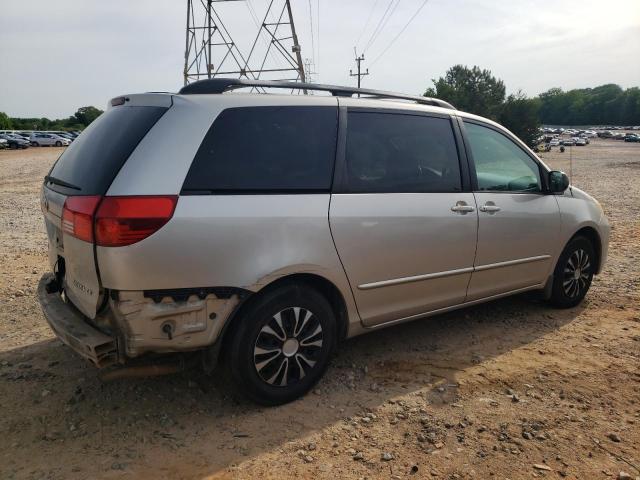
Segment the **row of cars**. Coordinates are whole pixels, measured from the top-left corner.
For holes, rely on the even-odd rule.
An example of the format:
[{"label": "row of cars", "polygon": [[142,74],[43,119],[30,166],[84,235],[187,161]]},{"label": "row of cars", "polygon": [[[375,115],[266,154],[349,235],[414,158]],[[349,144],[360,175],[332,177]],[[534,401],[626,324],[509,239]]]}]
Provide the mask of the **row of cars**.
[{"label": "row of cars", "polygon": [[0,148],[21,149],[27,148],[31,146],[56,146],[60,147],[70,145],[81,132],[44,131],[6,131],[0,131]]},{"label": "row of cars", "polygon": [[[552,147],[577,146],[587,146],[592,138],[599,138],[619,140],[623,140],[626,142],[640,142],[640,134],[633,132],[617,132],[623,127],[610,127],[609,131],[601,127],[592,127],[592,129],[582,129],[545,127],[540,129],[541,136],[538,139],[538,151],[549,151]],[[630,127],[626,130],[633,130],[640,129],[640,127]]]},{"label": "row of cars", "polygon": [[616,140],[623,140],[626,142],[640,142],[640,134],[634,133],[616,132],[606,131],[598,132],[598,136],[601,138],[604,138]]}]

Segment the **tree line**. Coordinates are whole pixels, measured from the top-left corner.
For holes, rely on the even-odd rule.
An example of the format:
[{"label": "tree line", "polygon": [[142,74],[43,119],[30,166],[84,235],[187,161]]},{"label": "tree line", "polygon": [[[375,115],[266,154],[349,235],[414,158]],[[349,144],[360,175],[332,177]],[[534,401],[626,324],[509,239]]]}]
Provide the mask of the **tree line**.
[{"label": "tree line", "polygon": [[100,115],[104,111],[92,106],[86,106],[78,109],[74,114],[67,118],[53,120],[46,118],[17,118],[11,117],[0,111],[0,129],[5,130],[11,129],[16,130],[47,130],[70,131],[82,130]]},{"label": "tree line", "polygon": [[578,89],[564,91],[559,88],[553,88],[533,98],[529,98],[520,91],[507,97],[504,82],[492,75],[491,71],[475,66],[471,68],[461,65],[455,65],[446,72],[444,77],[432,80],[434,86],[428,88],[423,95],[449,101],[458,109],[490,118],[504,125],[529,145],[534,145],[539,134],[538,128],[541,124],[558,125],[640,125],[640,88],[634,87],[625,90],[613,83],[592,88]]}]

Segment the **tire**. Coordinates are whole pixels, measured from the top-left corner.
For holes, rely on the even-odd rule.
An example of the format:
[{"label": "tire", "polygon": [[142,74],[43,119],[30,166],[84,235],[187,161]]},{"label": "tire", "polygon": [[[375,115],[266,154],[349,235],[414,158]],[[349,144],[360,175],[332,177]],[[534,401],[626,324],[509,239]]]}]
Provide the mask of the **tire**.
[{"label": "tire", "polygon": [[31,145],[35,147],[37,147],[40,145],[36,142],[34,141],[30,143],[32,144]]},{"label": "tire", "polygon": [[325,297],[311,288],[292,284],[270,291],[249,306],[237,321],[238,325],[233,333],[227,356],[229,373],[233,384],[244,395],[256,403],[269,406],[284,404],[299,398],[312,389],[325,372],[335,347],[336,339],[336,322],[334,312]]},{"label": "tire", "polygon": [[55,144],[55,146],[60,147],[62,146],[62,143],[60,141],[56,141]]},{"label": "tire", "polygon": [[13,150],[14,150],[18,148],[18,145],[14,143],[10,145],[9,148]]},{"label": "tire", "polygon": [[560,256],[554,271],[554,278],[550,303],[559,308],[570,308],[579,304],[584,298],[590,287],[595,270],[596,260],[595,250],[591,241],[584,237],[579,236],[572,239],[567,245]]}]

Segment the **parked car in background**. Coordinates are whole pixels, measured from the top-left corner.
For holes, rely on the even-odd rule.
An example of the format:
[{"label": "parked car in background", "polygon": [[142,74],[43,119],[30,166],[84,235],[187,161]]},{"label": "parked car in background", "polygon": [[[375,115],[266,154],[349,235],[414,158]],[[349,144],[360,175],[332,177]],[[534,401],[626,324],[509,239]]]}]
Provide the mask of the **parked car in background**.
[{"label": "parked car in background", "polygon": [[634,134],[627,134],[626,136],[625,134],[624,141],[627,142],[640,142],[640,135]]},{"label": "parked car in background", "polygon": [[578,146],[586,146],[587,142],[586,139],[582,138],[579,138],[575,140],[575,145]]},{"label": "parked car in background", "polygon": [[6,140],[7,144],[10,149],[24,149],[30,147],[30,142],[17,135],[13,134],[0,134],[0,138]]},{"label": "parked car in background", "polygon": [[556,138],[552,140],[551,140],[549,144],[552,147],[561,145],[560,144],[560,140]]},{"label": "parked car in background", "polygon": [[8,144],[7,140],[0,138],[0,149],[3,149],[8,148]]},{"label": "parked car in background", "polygon": [[58,135],[46,133],[34,133],[30,138],[30,142],[32,146],[66,146],[70,145],[71,141],[69,139],[58,136]]},{"label": "parked car in background", "polygon": [[72,141],[74,137],[70,136],[67,132],[59,131],[47,131],[42,133],[46,133],[58,136],[62,138],[65,138],[71,141]]},{"label": "parked car in background", "polygon": [[572,138],[568,139],[564,139],[561,141],[561,145],[566,146],[571,146],[575,145],[575,140]]}]

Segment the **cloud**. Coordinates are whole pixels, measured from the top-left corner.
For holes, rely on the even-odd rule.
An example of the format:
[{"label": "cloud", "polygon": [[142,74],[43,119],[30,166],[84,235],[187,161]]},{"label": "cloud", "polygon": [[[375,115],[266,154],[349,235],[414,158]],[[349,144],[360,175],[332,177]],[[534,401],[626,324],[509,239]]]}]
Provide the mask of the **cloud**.
[{"label": "cloud", "polygon": [[[635,59],[640,57],[640,5],[637,0],[619,1],[613,9],[595,0],[517,0],[497,3],[491,0],[431,0],[388,52],[374,66],[370,64],[402,28],[421,2],[401,2],[365,55],[364,68],[370,67],[370,75],[364,78],[363,86],[419,94],[450,66],[459,63],[487,68],[504,80],[510,92],[521,88],[531,96],[556,85],[566,89],[614,82],[627,87],[640,83],[640,65]],[[181,86],[184,57],[186,2],[179,0],[82,0],[59,0],[55,2],[24,0],[20,2],[7,2],[0,17],[0,62],[1,68],[0,110],[15,116],[34,116],[65,117],[84,105],[104,106],[110,97],[129,92],[162,90],[175,91]],[[308,1],[292,2],[303,58],[315,58],[319,81],[354,85],[349,69],[354,67],[353,48],[370,12],[372,21],[361,39],[360,52],[389,2],[380,2],[372,13],[373,0],[312,0],[314,42],[320,48],[320,57],[312,52]],[[218,5],[219,11],[239,48],[247,54],[257,30],[246,1]],[[259,18],[266,11],[267,0],[250,0]],[[320,5],[320,28],[317,32],[317,1]]]}]

